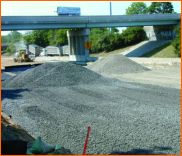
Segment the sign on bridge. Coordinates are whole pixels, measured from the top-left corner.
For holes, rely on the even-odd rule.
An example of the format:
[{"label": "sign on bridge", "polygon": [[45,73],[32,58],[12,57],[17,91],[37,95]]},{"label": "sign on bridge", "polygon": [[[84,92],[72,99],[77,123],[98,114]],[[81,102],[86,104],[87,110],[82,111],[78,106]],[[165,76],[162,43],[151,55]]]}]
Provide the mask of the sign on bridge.
[{"label": "sign on bridge", "polygon": [[80,16],[80,8],[78,7],[57,7],[57,14],[60,15],[70,15],[68,16],[73,15]]}]

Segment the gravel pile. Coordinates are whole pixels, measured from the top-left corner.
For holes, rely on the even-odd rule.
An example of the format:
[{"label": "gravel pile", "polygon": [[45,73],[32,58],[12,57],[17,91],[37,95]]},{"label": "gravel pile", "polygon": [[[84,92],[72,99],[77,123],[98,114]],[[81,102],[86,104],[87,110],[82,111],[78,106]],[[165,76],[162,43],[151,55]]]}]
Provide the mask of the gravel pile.
[{"label": "gravel pile", "polygon": [[149,70],[149,69],[133,61],[122,55],[112,55],[105,58],[103,58],[97,61],[93,64],[88,67],[90,69],[94,71],[99,73],[112,74],[122,74],[127,73],[140,72]]},{"label": "gravel pile", "polygon": [[3,87],[8,88],[26,88],[47,87],[51,87],[66,86],[82,84],[86,84],[98,81],[100,80],[104,81],[104,78],[100,75],[84,67],[68,62],[54,62],[50,63],[47,63],[28,70],[5,82],[3,86]]}]

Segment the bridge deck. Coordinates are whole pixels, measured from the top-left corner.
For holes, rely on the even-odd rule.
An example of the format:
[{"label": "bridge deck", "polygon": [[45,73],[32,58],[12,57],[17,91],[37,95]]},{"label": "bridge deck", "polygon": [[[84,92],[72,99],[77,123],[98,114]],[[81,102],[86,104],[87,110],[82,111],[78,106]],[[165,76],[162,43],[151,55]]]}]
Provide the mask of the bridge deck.
[{"label": "bridge deck", "polygon": [[48,29],[67,28],[83,28],[104,27],[120,27],[135,26],[139,26],[160,25],[165,25],[178,24],[180,21],[180,14],[153,14],[149,15],[123,15],[101,16],[2,16],[2,31],[15,30],[23,30],[44,29]]}]

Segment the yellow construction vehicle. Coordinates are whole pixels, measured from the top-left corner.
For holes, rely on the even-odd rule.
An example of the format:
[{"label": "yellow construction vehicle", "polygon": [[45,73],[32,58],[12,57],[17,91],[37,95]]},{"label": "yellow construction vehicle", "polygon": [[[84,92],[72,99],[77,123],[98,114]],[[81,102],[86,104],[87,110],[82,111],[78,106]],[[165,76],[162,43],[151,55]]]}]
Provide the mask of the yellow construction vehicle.
[{"label": "yellow construction vehicle", "polygon": [[15,53],[14,60],[16,62],[20,62],[18,63],[25,62],[30,62],[34,60],[30,59],[29,55],[26,53],[26,50],[19,50],[19,51]]}]

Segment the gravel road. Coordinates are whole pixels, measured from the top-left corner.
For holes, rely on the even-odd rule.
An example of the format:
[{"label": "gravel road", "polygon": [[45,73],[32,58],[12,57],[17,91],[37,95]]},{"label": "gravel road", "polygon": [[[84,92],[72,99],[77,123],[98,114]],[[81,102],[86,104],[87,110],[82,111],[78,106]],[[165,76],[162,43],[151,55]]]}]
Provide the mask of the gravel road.
[{"label": "gravel road", "polygon": [[[83,150],[83,145],[87,130],[87,126],[91,126],[92,129],[88,149],[88,154],[167,154],[172,154],[179,153],[180,149],[180,132],[179,128],[180,120],[179,114],[180,93],[179,89],[161,87],[152,85],[140,84],[104,77],[99,74],[81,66],[63,62],[59,63],[45,64],[23,72],[14,77],[9,79],[4,83],[2,91],[2,111],[12,116],[13,120],[23,127],[34,137],[41,136],[43,140],[51,144],[59,144],[70,150],[75,154],[81,154]],[[133,69],[133,66],[129,66]]]}]

